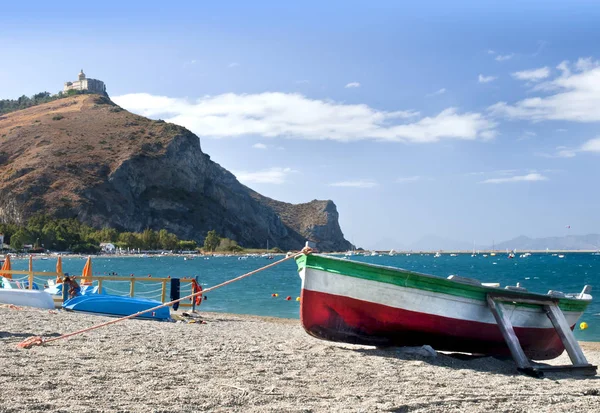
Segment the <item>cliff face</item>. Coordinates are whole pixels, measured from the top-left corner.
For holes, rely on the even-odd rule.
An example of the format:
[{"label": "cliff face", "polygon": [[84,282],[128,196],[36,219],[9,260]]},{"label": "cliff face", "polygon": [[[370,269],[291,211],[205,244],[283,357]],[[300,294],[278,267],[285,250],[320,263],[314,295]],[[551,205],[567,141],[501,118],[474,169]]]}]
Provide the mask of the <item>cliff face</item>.
[{"label": "cliff face", "polygon": [[74,217],[96,227],[108,226],[138,232],[146,228],[166,229],[182,238],[202,242],[207,232],[212,229],[246,247],[266,247],[266,243],[285,249],[299,249],[311,238],[322,251],[343,250],[350,248],[339,227],[337,210],[332,201],[313,201],[307,204],[293,205],[266,198],[239,183],[235,177],[202,152],[199,138],[184,128],[159,121],[154,121],[126,112],[104,97],[96,95],[84,95],[64,99],[1,116],[0,121],[0,220],[19,221],[39,211],[62,217]]}]

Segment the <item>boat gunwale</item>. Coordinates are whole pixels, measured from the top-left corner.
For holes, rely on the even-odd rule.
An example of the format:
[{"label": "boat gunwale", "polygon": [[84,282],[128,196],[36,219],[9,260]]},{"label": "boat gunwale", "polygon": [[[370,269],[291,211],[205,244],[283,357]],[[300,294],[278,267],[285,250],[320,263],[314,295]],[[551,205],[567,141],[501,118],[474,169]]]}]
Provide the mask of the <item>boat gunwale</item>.
[{"label": "boat gunwale", "polygon": [[[420,289],[437,293],[476,299],[485,301],[486,295],[490,293],[509,297],[551,301],[557,302],[563,311],[585,311],[592,299],[588,293],[584,298],[568,297],[558,297],[545,294],[526,291],[518,291],[482,285],[469,284],[435,275],[421,273],[400,268],[338,258],[320,254],[304,254],[296,258],[296,262],[300,271],[306,267],[344,275],[354,277],[411,288]],[[315,265],[319,263],[309,262],[315,260],[330,261],[354,271],[341,271],[337,268]],[[400,274],[404,283],[390,282],[384,278],[398,277]],[[412,282],[424,284],[419,286],[407,284],[412,275],[418,278]],[[520,303],[514,303],[519,306],[538,308],[540,305]],[[434,283],[438,288],[430,286]],[[443,287],[450,287],[444,291]]]}]

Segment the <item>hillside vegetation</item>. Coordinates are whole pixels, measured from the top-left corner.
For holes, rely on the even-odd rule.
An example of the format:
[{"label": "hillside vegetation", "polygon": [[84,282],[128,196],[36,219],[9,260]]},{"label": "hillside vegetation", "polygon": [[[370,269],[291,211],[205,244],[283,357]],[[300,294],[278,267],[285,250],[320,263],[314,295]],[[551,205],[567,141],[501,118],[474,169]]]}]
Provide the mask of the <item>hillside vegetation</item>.
[{"label": "hillside vegetation", "polygon": [[127,112],[102,95],[84,94],[62,98],[5,114],[0,116],[0,222],[22,225],[32,216],[42,213],[61,219],[75,218],[81,223],[97,229],[113,228],[121,232],[142,232],[147,228],[157,231],[164,229],[181,239],[192,240],[202,244],[209,230],[215,230],[220,236],[234,241],[244,248],[263,248],[267,244],[288,250],[301,248],[307,239],[314,241],[322,251],[345,250],[351,247],[339,228],[337,209],[332,201],[315,201],[294,205],[269,199],[244,186],[229,172],[211,160],[209,155],[202,152],[199,138],[185,128],[158,120],[152,120]]}]

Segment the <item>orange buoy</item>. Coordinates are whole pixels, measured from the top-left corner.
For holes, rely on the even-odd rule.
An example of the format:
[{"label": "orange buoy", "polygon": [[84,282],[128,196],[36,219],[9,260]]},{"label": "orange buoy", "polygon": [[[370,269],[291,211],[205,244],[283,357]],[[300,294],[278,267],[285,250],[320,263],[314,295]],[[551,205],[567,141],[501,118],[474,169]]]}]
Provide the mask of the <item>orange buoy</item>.
[{"label": "orange buoy", "polygon": [[291,296],[287,296],[286,299],[286,300],[290,301],[288,300],[291,300]]}]

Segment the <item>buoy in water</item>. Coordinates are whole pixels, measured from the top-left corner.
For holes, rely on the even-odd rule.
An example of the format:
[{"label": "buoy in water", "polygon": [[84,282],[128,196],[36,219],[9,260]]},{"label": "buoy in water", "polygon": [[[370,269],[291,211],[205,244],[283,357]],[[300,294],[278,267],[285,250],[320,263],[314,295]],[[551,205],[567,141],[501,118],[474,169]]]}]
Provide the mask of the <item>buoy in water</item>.
[{"label": "buoy in water", "polygon": [[585,322],[581,322],[579,326],[581,330],[584,330],[588,328],[588,324]]},{"label": "buoy in water", "polygon": [[272,296],[273,297],[278,297],[278,294],[277,293],[273,293]]},{"label": "buoy in water", "polygon": [[287,296],[286,299],[286,300],[290,301],[288,300],[291,300],[291,296]]},{"label": "buoy in water", "polygon": [[299,297],[297,297],[296,300],[296,301],[300,302],[298,301],[301,301],[301,298]]}]

